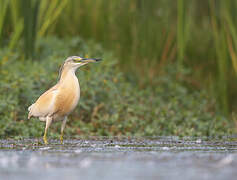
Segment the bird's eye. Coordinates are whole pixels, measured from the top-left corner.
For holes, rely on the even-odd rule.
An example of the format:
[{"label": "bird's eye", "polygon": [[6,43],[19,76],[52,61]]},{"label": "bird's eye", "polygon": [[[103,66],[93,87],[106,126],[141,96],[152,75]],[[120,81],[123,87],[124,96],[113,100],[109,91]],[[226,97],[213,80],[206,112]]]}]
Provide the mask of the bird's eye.
[{"label": "bird's eye", "polygon": [[79,61],[75,59],[73,59],[73,62],[78,63]]}]

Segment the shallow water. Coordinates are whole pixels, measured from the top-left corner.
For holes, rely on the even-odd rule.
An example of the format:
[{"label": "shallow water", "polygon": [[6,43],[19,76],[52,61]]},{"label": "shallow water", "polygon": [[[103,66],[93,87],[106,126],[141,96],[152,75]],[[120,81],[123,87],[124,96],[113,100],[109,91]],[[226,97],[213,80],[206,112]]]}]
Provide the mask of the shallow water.
[{"label": "shallow water", "polygon": [[0,140],[0,179],[67,179],[111,179],[115,180],[126,179],[174,179],[178,180],[199,179],[236,179],[237,175],[237,138],[224,138],[220,139],[198,138],[186,138],[180,139],[176,137],[135,138],[121,138],[115,137],[111,138],[99,137],[91,137],[87,139],[77,139],[65,140],[64,145],[60,145],[58,140],[51,140],[50,145],[44,146],[41,140],[35,139],[13,140]]}]

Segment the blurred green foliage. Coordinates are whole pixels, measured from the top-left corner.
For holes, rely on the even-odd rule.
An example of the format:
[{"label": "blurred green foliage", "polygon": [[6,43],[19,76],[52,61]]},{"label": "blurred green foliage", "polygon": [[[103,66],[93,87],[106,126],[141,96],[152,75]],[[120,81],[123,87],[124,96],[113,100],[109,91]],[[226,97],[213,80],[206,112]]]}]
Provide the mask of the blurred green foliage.
[{"label": "blurred green foliage", "polygon": [[[31,137],[39,137],[43,134],[44,124],[35,118],[27,121],[27,108],[46,90],[56,83],[58,74],[58,69],[67,56],[72,55],[76,55],[94,57],[103,57],[103,62],[88,65],[79,69],[77,73],[81,88],[81,98],[76,109],[70,116],[65,132],[67,136],[80,135],[121,135],[150,136],[167,135],[190,136],[205,136],[228,135],[234,132],[233,123],[217,112],[217,106],[215,100],[204,91],[190,90],[185,84],[184,78],[177,78],[176,65],[172,64],[167,65],[162,74],[154,79],[157,86],[148,85],[140,87],[137,79],[132,76],[126,76],[120,69],[118,65],[118,59],[110,52],[103,50],[101,46],[91,41],[86,44],[84,41],[77,37],[61,40],[54,37],[40,38],[36,44],[36,55],[33,61],[29,61],[24,58],[19,51],[12,52],[7,48],[0,49],[0,57],[1,61],[0,68],[0,137],[18,136]],[[59,134],[60,123],[54,123],[50,129],[51,135],[58,136]],[[190,72],[188,69],[183,69],[182,75],[189,76]]]},{"label": "blurred green foliage", "polygon": [[[113,51],[119,60],[119,65],[123,71],[132,72],[139,76],[139,84],[151,83],[155,86],[153,79],[160,74],[167,64],[173,63],[177,65],[177,73],[183,72],[182,67],[189,67],[193,73],[189,75],[188,79],[195,87],[209,89],[210,93],[215,95],[221,111],[226,115],[230,115],[232,111],[236,111],[237,103],[237,87],[236,83],[237,61],[237,17],[236,13],[237,1],[231,0],[160,0],[121,0],[117,1],[99,0],[56,0],[52,1],[44,0],[0,0],[0,43],[1,47],[7,47],[12,50],[22,47],[26,57],[34,57],[34,43],[42,37],[52,34],[62,37],[73,36],[78,36],[88,39],[92,39],[100,43],[104,47]],[[23,42],[24,46],[18,46]],[[142,75],[147,73],[147,77]]]}]

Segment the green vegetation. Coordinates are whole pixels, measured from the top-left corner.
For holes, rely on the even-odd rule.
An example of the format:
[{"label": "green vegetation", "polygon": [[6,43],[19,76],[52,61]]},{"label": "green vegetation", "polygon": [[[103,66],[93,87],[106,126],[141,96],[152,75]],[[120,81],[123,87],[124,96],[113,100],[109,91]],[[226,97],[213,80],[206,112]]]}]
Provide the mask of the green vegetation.
[{"label": "green vegetation", "polygon": [[[81,85],[81,97],[79,105],[76,110],[69,118],[70,120],[67,126],[66,133],[68,136],[79,135],[134,135],[139,136],[143,135],[150,136],[164,135],[195,136],[206,136],[227,135],[233,132],[233,125],[223,116],[216,112],[216,102],[203,91],[191,91],[186,87],[182,78],[177,79],[175,65],[167,65],[163,75],[158,77],[154,80],[157,86],[151,86],[139,87],[137,81],[130,76],[126,78],[124,73],[119,69],[118,62],[112,54],[103,50],[100,46],[91,41],[87,44],[79,38],[74,37],[73,39],[61,40],[52,37],[45,39],[41,39],[36,45],[37,58],[33,59],[35,61],[27,61],[17,52],[9,54],[6,48],[0,51],[1,64],[0,75],[0,97],[1,101],[0,106],[1,111],[0,116],[0,136],[5,137],[13,136],[38,137],[42,135],[44,126],[38,119],[27,120],[27,107],[37,99],[40,94],[56,83],[58,74],[58,70],[61,64],[66,57],[72,54],[78,54],[83,55],[87,54],[91,57],[101,57],[105,60],[100,63],[93,64],[80,68],[77,74]],[[55,136],[59,136],[59,128],[61,123],[53,124],[50,131]]]},{"label": "green vegetation", "polygon": [[[38,122],[20,121],[26,118],[25,108],[42,92],[55,83],[57,70],[66,56],[77,54],[88,54],[106,57],[106,61],[96,67],[87,67],[96,72],[91,75],[91,71],[79,71],[81,84],[86,79],[91,78],[91,82],[83,84],[84,91],[79,110],[73,114],[71,123],[70,134],[84,134],[91,133],[103,135],[113,134],[168,135],[212,135],[216,133],[233,132],[228,127],[233,126],[237,118],[236,112],[237,102],[237,16],[237,1],[231,0],[148,0],[121,0],[117,1],[99,0],[0,0],[0,76],[0,93],[9,90],[9,94],[1,93],[0,118],[3,127],[2,136],[18,134],[22,134],[26,136],[38,136],[42,129]],[[98,45],[88,44],[77,38],[79,36],[86,40],[98,43],[105,51],[99,50]],[[24,126],[31,126],[36,128],[30,130]],[[9,133],[6,129],[12,129]],[[47,75],[53,73],[51,77]],[[111,72],[113,77],[109,77]],[[19,128],[19,123],[23,125]]]},{"label": "green vegetation", "polygon": [[16,48],[20,41],[21,36],[24,41],[25,56],[33,56],[35,40],[40,38],[49,34],[55,34],[63,37],[79,35],[87,39],[92,39],[100,43],[105,47],[112,50],[119,59],[119,64],[123,69],[138,74],[148,74],[147,78],[141,75],[139,84],[150,83],[154,79],[169,62],[177,60],[178,70],[181,71],[184,65],[193,70],[189,80],[199,88],[206,88],[210,90],[209,92],[215,95],[221,111],[226,115],[230,115],[230,113],[236,109],[237,91],[236,81],[237,63],[237,56],[236,52],[237,44],[237,16],[235,10],[237,7],[237,1],[207,0],[179,0],[175,1],[171,0],[152,0],[148,1],[142,0],[119,0],[121,1],[93,0],[56,0],[52,2],[47,0],[0,0],[0,42],[2,46],[7,46],[11,49]]}]

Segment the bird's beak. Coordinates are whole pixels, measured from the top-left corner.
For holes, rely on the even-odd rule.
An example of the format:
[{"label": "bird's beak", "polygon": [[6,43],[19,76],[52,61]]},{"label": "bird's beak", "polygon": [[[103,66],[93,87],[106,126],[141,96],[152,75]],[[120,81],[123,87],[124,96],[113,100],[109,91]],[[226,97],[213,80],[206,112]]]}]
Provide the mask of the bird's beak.
[{"label": "bird's beak", "polygon": [[97,58],[82,58],[78,59],[78,62],[86,63],[93,62],[101,61],[103,59]]}]

